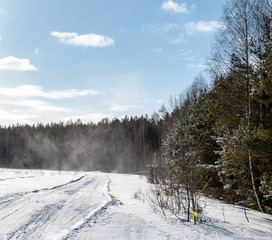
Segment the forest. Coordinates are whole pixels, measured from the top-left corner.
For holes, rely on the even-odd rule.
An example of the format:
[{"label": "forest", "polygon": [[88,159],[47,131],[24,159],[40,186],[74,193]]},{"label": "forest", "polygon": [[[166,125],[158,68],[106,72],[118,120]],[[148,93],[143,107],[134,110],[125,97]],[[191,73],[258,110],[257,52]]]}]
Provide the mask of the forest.
[{"label": "forest", "polygon": [[[271,7],[270,1],[246,0],[233,0],[226,3],[222,13],[223,25],[216,34],[208,62],[211,79],[207,82],[200,73],[189,88],[178,96],[171,99],[169,109],[163,105],[159,111],[151,116],[127,117],[120,119],[104,119],[97,123],[67,122],[45,124],[4,126],[0,128],[0,167],[70,170],[90,170],[125,173],[147,173],[150,182],[163,185],[162,194],[180,197],[180,186],[184,187],[187,193],[189,207],[195,204],[194,193],[199,192],[212,197],[272,214],[272,94]],[[176,205],[165,202],[164,206],[168,205],[175,212]]]},{"label": "forest", "polygon": [[58,123],[30,125],[19,125],[0,128],[0,151],[1,167],[68,170],[102,171],[107,172],[136,173],[143,171],[147,163],[147,159],[150,159],[154,152],[158,151],[160,147],[160,134],[158,119],[141,116],[140,118],[136,117],[126,117],[122,120],[116,119],[110,120],[105,118],[96,124],[92,123],[83,123],[79,120],[75,122],[69,121],[65,123],[62,122]]}]

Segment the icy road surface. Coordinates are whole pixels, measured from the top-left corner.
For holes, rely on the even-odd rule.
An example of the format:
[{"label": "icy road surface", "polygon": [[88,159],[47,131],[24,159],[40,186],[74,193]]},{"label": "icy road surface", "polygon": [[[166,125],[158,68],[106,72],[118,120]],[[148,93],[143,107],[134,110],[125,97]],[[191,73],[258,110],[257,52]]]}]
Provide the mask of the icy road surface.
[{"label": "icy road surface", "polygon": [[[205,199],[205,215],[208,221],[205,223],[194,225],[192,223],[182,222],[170,217],[166,219],[153,212],[147,200],[149,187],[145,179],[134,175],[109,174],[93,172],[88,173],[78,172],[80,173],[68,172],[15,170],[0,169],[0,239],[97,239],[117,239],[150,239],[154,240],[167,239],[257,239],[272,239],[272,216],[249,210],[248,214],[250,222],[246,221],[241,208],[210,199]],[[137,199],[134,198],[137,191]]]}]

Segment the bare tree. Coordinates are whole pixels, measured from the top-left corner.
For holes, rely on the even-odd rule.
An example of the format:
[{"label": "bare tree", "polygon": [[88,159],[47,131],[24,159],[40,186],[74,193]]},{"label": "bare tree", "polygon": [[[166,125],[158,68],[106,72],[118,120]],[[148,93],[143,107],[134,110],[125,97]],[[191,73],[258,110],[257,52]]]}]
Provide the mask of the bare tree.
[{"label": "bare tree", "polygon": [[155,212],[159,212],[165,215],[169,212],[182,221],[183,216],[182,213],[186,213],[186,219],[189,223],[192,217],[195,225],[197,221],[201,221],[201,217],[202,209],[200,206],[199,201],[200,196],[201,196],[199,188],[203,181],[203,177],[197,173],[197,160],[196,162],[191,154],[187,154],[183,153],[178,163],[175,163],[170,160],[164,165],[164,175],[161,177],[160,181],[153,185],[151,190],[151,194],[149,199],[152,207]]}]

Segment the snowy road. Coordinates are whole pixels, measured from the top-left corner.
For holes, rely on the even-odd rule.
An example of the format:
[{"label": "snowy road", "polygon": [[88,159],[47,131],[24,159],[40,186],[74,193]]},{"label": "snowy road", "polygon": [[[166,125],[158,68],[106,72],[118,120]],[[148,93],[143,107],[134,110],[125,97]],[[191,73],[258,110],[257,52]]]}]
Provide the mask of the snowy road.
[{"label": "snowy road", "polygon": [[[252,211],[247,212],[251,222],[247,223],[240,208],[218,202],[214,200],[207,200],[206,214],[210,221],[205,224],[194,225],[190,223],[180,222],[173,218],[165,219],[153,212],[147,201],[148,184],[145,179],[134,175],[107,174],[101,173],[78,173],[66,172],[13,170],[1,169],[0,174],[0,239],[105,239],[164,239],[272,239],[272,216]],[[141,193],[136,200],[133,194],[138,191]]]},{"label": "snowy road", "polygon": [[0,239],[47,239],[66,238],[79,228],[98,211],[107,204],[112,201],[111,197],[108,192],[109,179],[105,176],[92,176],[86,175],[61,185],[57,185],[50,188],[44,188],[21,193],[9,194],[0,198],[0,223]]}]

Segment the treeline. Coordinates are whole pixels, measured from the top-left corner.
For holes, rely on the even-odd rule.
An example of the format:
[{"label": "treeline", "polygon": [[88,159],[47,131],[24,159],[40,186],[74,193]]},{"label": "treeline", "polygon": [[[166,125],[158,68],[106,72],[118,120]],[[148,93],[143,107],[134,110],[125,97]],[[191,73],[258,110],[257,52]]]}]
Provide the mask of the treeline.
[{"label": "treeline", "polygon": [[108,172],[136,173],[144,170],[147,163],[152,156],[154,152],[159,150],[161,134],[158,116],[154,115],[151,119],[146,116],[130,118],[126,117],[122,120],[116,119],[111,120],[105,119],[96,124],[92,123],[84,124],[79,120],[75,122],[43,124],[31,125],[16,125],[0,128],[0,167],[19,168],[54,169],[63,170],[96,170]]},{"label": "treeline", "polygon": [[[209,63],[212,76],[212,84],[208,87],[201,76],[197,78],[189,90],[184,94],[172,101],[174,106],[172,112],[164,114],[164,127],[170,130],[164,141],[160,153],[156,155],[150,167],[150,181],[162,186],[156,189],[157,204],[175,214],[180,210],[181,205],[189,212],[197,211],[197,203],[195,193],[199,192],[219,198],[231,203],[235,203],[272,214],[272,72],[271,31],[271,1],[245,0],[233,0],[227,2],[224,8],[222,18],[223,26],[217,33]],[[187,206],[182,203],[182,198],[186,201]]]}]

